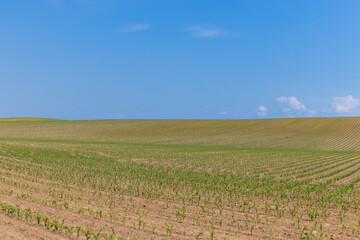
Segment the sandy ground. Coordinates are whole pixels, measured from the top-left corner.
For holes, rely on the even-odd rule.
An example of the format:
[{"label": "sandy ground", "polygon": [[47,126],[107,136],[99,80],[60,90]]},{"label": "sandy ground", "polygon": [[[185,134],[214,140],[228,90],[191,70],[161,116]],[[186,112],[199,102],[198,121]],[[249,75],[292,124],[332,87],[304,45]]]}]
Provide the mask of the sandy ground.
[{"label": "sandy ground", "polygon": [[37,239],[41,240],[44,239],[48,240],[63,239],[73,239],[69,236],[62,236],[62,234],[52,232],[44,227],[38,226],[37,224],[28,222],[22,220],[17,217],[8,215],[3,212],[0,212],[0,239],[9,240],[15,239],[13,240]]}]

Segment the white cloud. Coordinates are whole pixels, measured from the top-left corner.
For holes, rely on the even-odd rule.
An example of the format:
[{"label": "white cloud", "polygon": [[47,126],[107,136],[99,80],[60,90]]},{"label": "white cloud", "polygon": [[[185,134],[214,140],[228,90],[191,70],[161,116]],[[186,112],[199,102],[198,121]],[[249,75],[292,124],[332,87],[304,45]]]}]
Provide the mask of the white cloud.
[{"label": "white cloud", "polygon": [[301,103],[297,98],[293,96],[289,97],[284,97],[284,96],[276,99],[278,102],[283,103],[289,106],[285,109],[291,110],[307,111],[307,109],[305,105],[301,104]]},{"label": "white cloud", "polygon": [[349,96],[339,97],[333,97],[332,99],[332,103],[331,103],[333,110],[337,113],[350,114],[359,113],[360,107],[360,100],[357,98],[355,98],[351,95],[347,95]]},{"label": "white cloud", "polygon": [[150,28],[151,26],[150,24],[144,23],[138,23],[136,24],[131,24],[125,25],[122,29],[123,32],[131,32],[142,31]]},{"label": "white cloud", "polygon": [[266,116],[268,111],[268,109],[264,106],[259,106],[257,110],[258,110],[257,113],[257,115],[262,116]]},{"label": "white cloud", "polygon": [[187,27],[186,31],[190,32],[192,36],[197,37],[203,38],[216,37],[223,36],[225,35],[224,31],[219,29],[213,28],[206,28],[198,26],[193,26],[188,28]]},{"label": "white cloud", "polygon": [[227,111],[223,110],[225,111],[221,111],[220,114],[221,115],[227,115]]},{"label": "white cloud", "polygon": [[308,110],[309,115],[313,115],[317,114],[317,111],[309,109]]},{"label": "white cloud", "polygon": [[283,96],[275,99],[280,103],[284,105],[283,111],[287,112],[288,113],[295,113],[293,112],[302,113],[306,113],[309,115],[313,115],[317,113],[316,111],[309,109],[303,104],[295,97],[294,96],[288,97]]}]

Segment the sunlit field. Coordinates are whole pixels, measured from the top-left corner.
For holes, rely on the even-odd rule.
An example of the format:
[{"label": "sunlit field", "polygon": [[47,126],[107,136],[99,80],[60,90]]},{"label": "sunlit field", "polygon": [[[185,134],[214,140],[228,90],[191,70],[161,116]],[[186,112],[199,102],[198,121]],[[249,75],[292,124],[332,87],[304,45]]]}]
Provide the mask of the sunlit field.
[{"label": "sunlit field", "polygon": [[1,206],[0,229],[5,239],[235,239],[357,239],[360,234],[360,118],[306,118],[302,119],[230,120],[118,120],[68,121],[49,119],[0,119],[0,198]]}]

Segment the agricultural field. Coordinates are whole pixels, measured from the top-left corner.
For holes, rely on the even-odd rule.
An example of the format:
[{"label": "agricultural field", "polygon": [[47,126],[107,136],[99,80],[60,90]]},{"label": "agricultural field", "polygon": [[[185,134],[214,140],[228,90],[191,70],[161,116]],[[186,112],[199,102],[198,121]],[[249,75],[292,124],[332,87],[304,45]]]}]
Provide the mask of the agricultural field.
[{"label": "agricultural field", "polygon": [[50,119],[0,119],[0,239],[360,239],[360,118],[305,118],[301,119],[230,120],[108,120],[70,121]]}]

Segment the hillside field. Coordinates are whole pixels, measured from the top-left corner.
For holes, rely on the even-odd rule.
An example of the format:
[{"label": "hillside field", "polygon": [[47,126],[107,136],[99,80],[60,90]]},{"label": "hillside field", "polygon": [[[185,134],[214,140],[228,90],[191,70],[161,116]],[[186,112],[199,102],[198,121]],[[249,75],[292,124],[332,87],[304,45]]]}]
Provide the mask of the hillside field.
[{"label": "hillside field", "polygon": [[307,118],[240,120],[101,120],[71,121],[51,119],[0,119],[0,239],[324,239],[360,239],[360,117],[345,118]]}]

